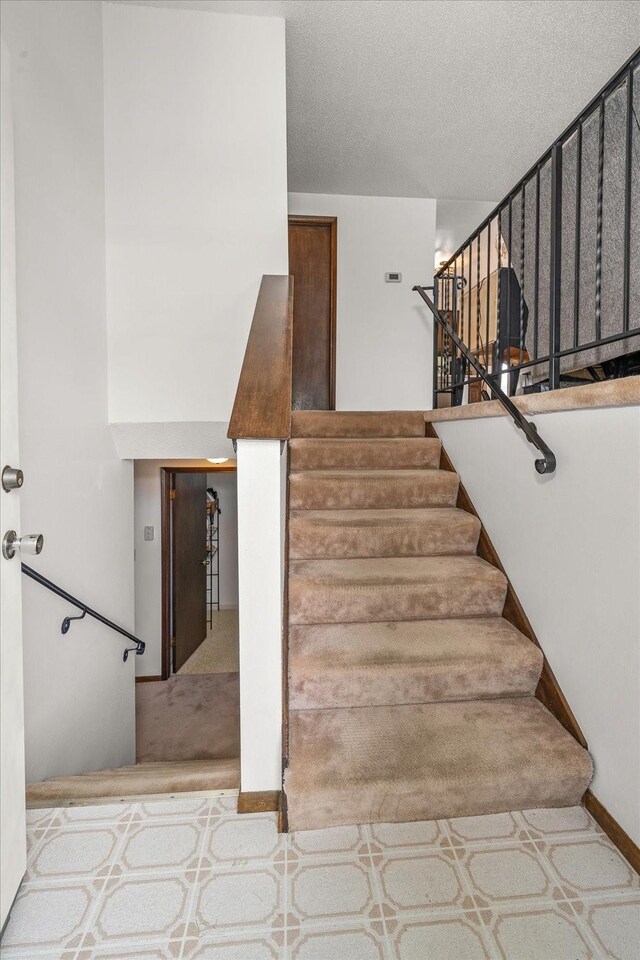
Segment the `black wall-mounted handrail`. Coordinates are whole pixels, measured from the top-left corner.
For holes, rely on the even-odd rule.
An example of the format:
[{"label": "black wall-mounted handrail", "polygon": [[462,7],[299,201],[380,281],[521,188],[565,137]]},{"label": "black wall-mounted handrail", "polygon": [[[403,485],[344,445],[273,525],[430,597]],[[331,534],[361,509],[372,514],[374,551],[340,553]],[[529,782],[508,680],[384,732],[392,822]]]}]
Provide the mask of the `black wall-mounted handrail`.
[{"label": "black wall-mounted handrail", "polygon": [[66,634],[70,627],[71,621],[84,618],[87,614],[134,643],[134,647],[125,648],[122,661],[126,662],[130,651],[141,656],[145,650],[145,643],[124,629],[91,608],[27,565],[22,562],[21,571],[27,576],[82,611],[78,617],[65,617],[61,626],[61,633]]},{"label": "black wall-mounted handrail", "polygon": [[535,460],[535,467],[538,473],[542,474],[553,473],[556,467],[556,457],[539,435],[536,426],[526,419],[507,394],[503,391],[498,382],[500,374],[491,376],[486,372],[482,365],[447,322],[428,295],[425,287],[417,285],[412,288],[417,292],[429,308],[435,319],[456,346],[467,361],[485,382],[512,418],[516,426],[523,431],[527,439],[531,443],[543,454],[543,458]]}]

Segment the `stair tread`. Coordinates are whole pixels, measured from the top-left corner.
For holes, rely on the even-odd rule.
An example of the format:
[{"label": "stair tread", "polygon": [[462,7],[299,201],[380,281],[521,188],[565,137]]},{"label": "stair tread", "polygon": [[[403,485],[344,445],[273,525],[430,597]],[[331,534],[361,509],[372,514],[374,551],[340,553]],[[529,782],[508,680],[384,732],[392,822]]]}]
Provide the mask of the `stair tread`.
[{"label": "stair tread", "polygon": [[439,439],[422,437],[364,438],[342,438],[295,438],[290,441],[290,462],[292,470],[308,470],[342,468],[362,469],[391,467],[396,468],[439,468],[441,445]]},{"label": "stair tread", "polygon": [[290,521],[294,521],[322,525],[326,524],[339,528],[351,526],[373,526],[383,528],[399,524],[411,526],[417,524],[429,524],[449,521],[465,523],[474,528],[481,526],[478,518],[464,510],[454,507],[435,507],[383,508],[372,508],[312,510],[294,509],[290,510]]},{"label": "stair tread", "polygon": [[297,437],[379,437],[424,437],[425,433],[424,413],[417,411],[294,411],[292,415],[292,436]]},{"label": "stair tread", "polygon": [[578,803],[593,774],[590,756],[534,697],[526,697],[494,700],[299,711],[290,712],[290,765],[285,778],[290,824],[293,830],[346,823],[446,818],[537,807],[572,805]]},{"label": "stair tread", "polygon": [[341,509],[329,510],[290,510],[289,545],[291,559],[454,555],[475,553],[481,526],[477,517],[456,507],[430,507]]},{"label": "stair tread", "polygon": [[307,709],[463,700],[532,695],[535,690],[542,669],[543,657],[541,650],[502,617],[369,623],[297,625],[289,629],[289,700],[291,709]]},{"label": "stair tread", "polygon": [[289,566],[289,623],[300,623],[398,621],[466,617],[488,617],[502,615],[507,583],[502,572],[476,556],[468,555],[453,556],[440,556],[340,559],[291,560]]},{"label": "stair tread", "polygon": [[419,468],[381,470],[361,469],[329,469],[305,471],[291,471],[290,476],[290,509],[343,509],[404,508],[426,506],[455,506],[459,487],[459,476],[452,472],[429,467]]},{"label": "stair tread", "polygon": [[303,476],[315,481],[325,479],[351,480],[355,479],[359,481],[376,480],[396,480],[400,477],[434,478],[436,476],[458,476],[450,471],[444,471],[436,467],[427,467],[423,468],[396,468],[382,469],[360,468],[325,468],[318,470],[292,470],[290,474],[291,479]]},{"label": "stair tread", "polygon": [[516,656],[524,662],[542,663],[542,654],[539,648],[503,617],[461,618],[363,623],[297,625],[291,627],[289,639],[290,670],[292,678],[303,663],[317,672],[331,673],[358,668],[368,668],[377,672],[414,668],[430,671],[437,667],[460,669],[466,663],[485,661],[489,667],[497,660]]},{"label": "stair tread", "polygon": [[506,578],[502,572],[476,555],[469,556],[365,558],[300,560],[291,561],[289,573],[291,581],[301,577],[319,583],[361,586],[387,584],[440,582],[453,578],[477,578],[492,583],[498,582],[506,584]]},{"label": "stair tread", "polygon": [[27,806],[54,805],[63,801],[90,799],[211,790],[231,789],[239,787],[240,767],[239,758],[227,759],[148,762],[73,775],[50,778],[41,782],[26,785]]}]

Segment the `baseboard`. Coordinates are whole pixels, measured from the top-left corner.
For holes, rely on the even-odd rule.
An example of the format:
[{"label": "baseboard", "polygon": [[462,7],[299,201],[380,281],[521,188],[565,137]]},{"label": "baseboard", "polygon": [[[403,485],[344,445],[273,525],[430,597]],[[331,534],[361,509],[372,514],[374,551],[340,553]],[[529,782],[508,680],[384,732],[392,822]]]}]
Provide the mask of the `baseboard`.
[{"label": "baseboard", "polygon": [[587,790],[583,799],[584,806],[635,871],[640,874],[640,847],[633,841],[590,790]]},{"label": "baseboard", "polygon": [[135,676],[135,683],[150,682],[154,682],[163,680],[163,677],[160,675],[153,675],[149,676]]},{"label": "baseboard", "polygon": [[265,812],[278,812],[280,807],[280,791],[263,791],[245,792],[241,791],[238,796],[237,810],[238,814],[245,814]]}]

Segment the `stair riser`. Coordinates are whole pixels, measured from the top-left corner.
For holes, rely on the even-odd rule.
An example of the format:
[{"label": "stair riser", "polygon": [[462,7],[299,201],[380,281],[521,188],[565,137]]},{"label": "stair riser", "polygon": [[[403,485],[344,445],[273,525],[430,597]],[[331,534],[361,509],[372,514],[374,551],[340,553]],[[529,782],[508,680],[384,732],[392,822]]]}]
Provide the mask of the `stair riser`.
[{"label": "stair riser", "polygon": [[453,520],[439,521],[426,524],[407,524],[395,526],[341,526],[337,528],[330,524],[310,523],[305,521],[304,516],[292,518],[290,522],[290,558],[295,559],[394,557],[442,556],[475,554],[480,530],[479,521],[471,515],[462,513],[462,517]]},{"label": "stair riser", "polygon": [[467,578],[454,578],[435,584],[368,584],[357,587],[339,584],[321,584],[301,578],[291,577],[289,584],[289,621],[293,624],[368,622],[501,616],[506,595],[506,582],[498,578],[483,583],[481,591]]},{"label": "stair riser", "polygon": [[290,465],[292,470],[356,469],[417,469],[428,468],[437,469],[440,463],[441,445],[439,440],[422,438],[403,438],[401,439],[342,440],[320,439],[293,439],[290,444]]},{"label": "stair riser", "polygon": [[434,506],[452,507],[456,504],[459,482],[456,474],[439,471],[424,471],[424,477],[404,477],[401,472],[394,479],[324,478],[314,476],[313,472],[290,475],[290,509],[329,509],[405,508]]},{"label": "stair riser", "polygon": [[[494,663],[484,667],[473,664],[465,665],[454,671],[446,667],[434,668],[428,664],[412,670],[402,665],[387,668],[383,665],[375,668],[345,671],[328,669],[312,671],[302,662],[292,657],[290,661],[289,706],[291,710],[306,710],[427,703],[521,697],[533,695],[540,676],[540,664],[529,662],[500,671]],[[304,680],[296,680],[302,673]]]},{"label": "stair riser", "polygon": [[494,780],[489,787],[479,782],[475,788],[470,774],[457,795],[439,789],[439,778],[424,778],[417,787],[406,789],[401,786],[383,785],[377,794],[350,789],[326,791],[316,790],[312,796],[287,793],[288,824],[290,832],[353,824],[423,821],[485,815],[525,809],[578,806],[590,781],[590,776],[546,779],[542,777],[535,782],[523,782],[516,778],[507,777],[500,782]]}]

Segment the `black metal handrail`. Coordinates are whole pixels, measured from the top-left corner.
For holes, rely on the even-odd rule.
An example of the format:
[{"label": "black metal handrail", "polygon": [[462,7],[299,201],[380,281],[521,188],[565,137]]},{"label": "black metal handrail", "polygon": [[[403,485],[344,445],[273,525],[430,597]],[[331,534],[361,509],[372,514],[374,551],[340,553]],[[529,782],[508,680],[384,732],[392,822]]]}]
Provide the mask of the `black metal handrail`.
[{"label": "black metal handrail", "polygon": [[464,357],[484,381],[509,414],[518,428],[522,430],[527,439],[531,443],[543,454],[542,458],[535,460],[535,467],[538,473],[542,474],[553,473],[556,468],[556,457],[540,436],[535,425],[526,419],[510,398],[499,385],[495,376],[489,376],[479,361],[460,339],[454,330],[446,321],[426,292],[427,288],[417,285],[412,288],[417,292],[429,308],[437,322],[451,339]]},{"label": "black metal handrail", "polygon": [[87,615],[97,620],[134,643],[134,647],[125,648],[123,655],[123,662],[127,661],[129,653],[134,652],[137,656],[145,653],[145,643],[121,627],[80,601],[72,595],[26,564],[22,563],[21,568],[24,574],[83,612],[78,616],[64,618],[61,625],[61,632],[64,636],[68,631],[72,620],[82,619]]}]

